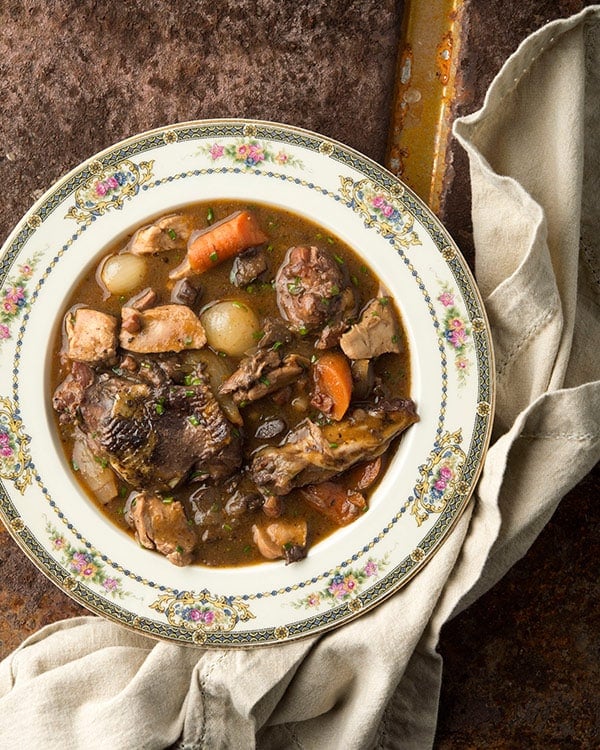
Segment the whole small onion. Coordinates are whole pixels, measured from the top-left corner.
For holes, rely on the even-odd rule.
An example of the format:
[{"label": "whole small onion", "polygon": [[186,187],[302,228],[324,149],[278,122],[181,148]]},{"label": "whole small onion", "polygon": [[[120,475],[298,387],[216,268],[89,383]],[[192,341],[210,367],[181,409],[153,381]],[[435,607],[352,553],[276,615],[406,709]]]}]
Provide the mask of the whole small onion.
[{"label": "whole small onion", "polygon": [[208,343],[213,349],[235,357],[240,357],[249,349],[255,345],[260,326],[257,314],[245,304],[234,300],[227,300],[218,302],[206,308],[199,316],[205,331]]},{"label": "whole small onion", "polygon": [[99,268],[99,276],[101,283],[111,295],[119,295],[131,293],[141,285],[146,275],[146,261],[142,257],[134,255],[130,253],[123,253],[115,255],[111,255],[106,258]]}]

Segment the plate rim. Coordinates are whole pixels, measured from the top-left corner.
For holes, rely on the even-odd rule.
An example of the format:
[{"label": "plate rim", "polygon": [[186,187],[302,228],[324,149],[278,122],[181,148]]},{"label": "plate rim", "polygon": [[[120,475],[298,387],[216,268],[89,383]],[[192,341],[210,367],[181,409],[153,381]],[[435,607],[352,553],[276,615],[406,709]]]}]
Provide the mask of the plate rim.
[{"label": "plate rim", "polygon": [[[384,175],[390,183],[401,185],[403,195],[409,195],[412,202],[422,210],[455,253],[470,292],[483,319],[487,343],[485,354],[489,367],[488,382],[490,412],[477,465],[473,473],[470,491],[450,520],[441,536],[436,540],[424,559],[397,583],[389,586],[383,594],[359,609],[320,626],[287,636],[279,640],[219,643],[207,641],[201,644],[208,648],[267,646],[320,634],[341,626],[380,605],[412,580],[433,557],[449,537],[468,506],[473,502],[477,484],[481,476],[491,439],[496,398],[496,381],[492,332],[482,296],[470,267],[450,233],[429,207],[399,178],[378,162],[336,139],[302,127],[269,120],[242,118],[212,118],[180,122],[154,128],[127,137],[91,155],[53,182],[22,216],[7,237],[0,250],[0,260],[4,260],[8,251],[28,221],[48,200],[71,180],[95,162],[128,146],[152,137],[178,130],[224,126],[240,127],[240,137],[246,127],[273,129],[312,138],[318,143],[327,143],[358,159],[361,165],[353,168],[364,174],[362,164],[369,163],[378,175]],[[86,609],[133,631],[158,639],[189,646],[200,645],[191,641],[141,629],[138,622],[129,623],[98,606],[78,592],[77,587],[70,588],[60,581],[27,544],[21,529],[16,528],[5,511],[4,503],[0,503],[0,515],[10,535],[32,563],[58,588]],[[12,500],[0,482],[0,491],[14,508]],[[8,276],[12,263],[2,279],[2,284]],[[273,137],[266,134],[262,138],[268,140]],[[19,257],[19,249],[13,260]]]}]

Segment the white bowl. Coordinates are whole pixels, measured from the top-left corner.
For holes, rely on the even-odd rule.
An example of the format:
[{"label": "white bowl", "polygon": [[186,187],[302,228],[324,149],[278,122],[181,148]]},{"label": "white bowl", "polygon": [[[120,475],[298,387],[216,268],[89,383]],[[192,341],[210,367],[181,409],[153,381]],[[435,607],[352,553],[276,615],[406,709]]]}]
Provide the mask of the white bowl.
[{"label": "white bowl", "polygon": [[[0,514],[21,548],[54,583],[90,610],[149,635],[185,643],[202,643],[209,646],[247,646],[284,641],[337,626],[372,608],[416,575],[448,535],[473,493],[489,440],[493,408],[493,367],[490,334],[483,306],[466,263],[439,221],[407,187],[376,163],[337,142],[298,128],[260,121],[216,120],[180,124],[134,136],[90,158],[54,185],[26,214],[4,245],[0,269]],[[52,347],[66,296],[108,245],[149,218],[192,202],[223,198],[258,201],[286,208],[318,222],[362,255],[394,296],[409,334],[412,366],[412,394],[421,420],[408,430],[373,498],[369,512],[311,549],[306,559],[292,565],[276,562],[237,568],[175,567],[161,556],[141,549],[134,540],[110,523],[82,492],[66,463],[54,425],[48,376]]]}]

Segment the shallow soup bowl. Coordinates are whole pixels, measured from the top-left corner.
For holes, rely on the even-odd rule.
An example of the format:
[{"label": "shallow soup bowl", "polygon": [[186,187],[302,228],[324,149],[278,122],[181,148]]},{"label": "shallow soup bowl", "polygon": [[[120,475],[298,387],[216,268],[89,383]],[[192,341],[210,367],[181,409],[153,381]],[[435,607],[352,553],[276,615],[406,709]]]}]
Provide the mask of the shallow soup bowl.
[{"label": "shallow soup bowl", "polygon": [[[182,643],[237,647],[281,642],[339,626],[379,604],[418,574],[451,532],[473,493],[489,441],[494,399],[492,353],[489,328],[479,293],[463,257],[436,218],[406,186],[376,163],[340,143],[298,128],[260,121],[218,120],[179,124],[134,136],[92,157],[55,184],[22,219],[5,243],[0,268],[0,514],[21,549],[56,585],[88,609],[141,633]],[[49,371],[66,300],[84,273],[93,268],[107,248],[152,218],[195,202],[223,199],[267,203],[307,217],[349,245],[382,280],[400,313],[407,332],[411,365],[411,394],[421,419],[404,434],[363,516],[312,547],[305,559],[289,566],[280,560],[232,568],[175,567],[159,554],[150,553],[112,523],[84,494],[66,459],[55,427]]]}]

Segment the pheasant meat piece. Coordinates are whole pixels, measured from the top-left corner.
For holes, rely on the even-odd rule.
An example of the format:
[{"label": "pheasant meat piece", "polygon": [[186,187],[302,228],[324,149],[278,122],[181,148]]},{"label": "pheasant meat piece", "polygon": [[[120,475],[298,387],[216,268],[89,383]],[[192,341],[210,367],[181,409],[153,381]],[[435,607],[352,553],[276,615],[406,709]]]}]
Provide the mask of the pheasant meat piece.
[{"label": "pheasant meat piece", "polygon": [[190,236],[194,228],[190,217],[178,214],[172,214],[163,217],[151,225],[139,229],[133,236],[128,247],[128,251],[136,255],[144,255],[158,253],[171,250],[185,250]]},{"label": "pheasant meat piece", "polygon": [[122,307],[122,323],[119,338],[121,347],[129,351],[145,353],[179,352],[186,349],[200,349],[207,343],[204,329],[197,315],[186,305],[170,304],[143,310],[127,307]]},{"label": "pheasant meat piece", "polygon": [[85,307],[81,307],[67,313],[65,320],[65,327],[67,339],[67,348],[66,353],[68,358],[89,364],[108,363],[115,362],[117,342],[117,318],[113,315]]},{"label": "pheasant meat piece", "polygon": [[221,479],[229,476],[238,469],[242,460],[240,432],[227,420],[202,373],[199,369],[190,384],[160,383],[155,384],[141,376],[105,376],[100,378],[85,391],[79,410],[81,425],[95,454],[105,458],[119,476],[133,487],[160,491],[175,487],[192,471],[201,470],[214,479]]},{"label": "pheasant meat piece", "polygon": [[226,380],[222,384],[219,390],[220,394],[231,394],[235,403],[239,404],[255,401],[288,385],[295,382],[303,374],[305,362],[298,354],[289,354],[282,357],[278,351],[274,350],[259,349],[258,351],[242,360],[237,370]]},{"label": "pheasant meat piece", "polygon": [[264,446],[255,452],[249,472],[257,486],[264,494],[286,495],[294,488],[325,481],[343,472],[358,462],[370,460],[385,452],[392,440],[408,427],[419,420],[412,400],[400,398],[354,408],[346,418],[337,423],[320,426],[310,420],[305,420],[294,430],[290,432],[284,444],[277,446]]},{"label": "pheasant meat piece", "polygon": [[377,297],[369,302],[361,314],[360,320],[341,336],[339,343],[341,348],[348,358],[354,360],[367,360],[389,352],[400,353],[400,342],[391,307],[392,303],[389,297]]},{"label": "pheasant meat piece", "polygon": [[142,492],[129,499],[125,511],[125,517],[130,526],[134,529],[136,538],[141,545],[148,549],[155,549],[165,555],[170,562],[178,566],[184,566],[190,564],[193,560],[193,555],[197,542],[195,531],[190,527],[183,507],[181,503],[168,496],[162,496],[149,492]]},{"label": "pheasant meat piece", "polygon": [[[289,249],[283,262],[276,275],[275,286],[279,311],[290,330],[303,334],[319,331],[323,344],[317,348],[328,348],[336,344],[343,329],[347,326],[345,322],[355,304],[354,292],[349,284],[341,264],[325,250],[314,246],[297,246]],[[335,335],[331,336],[331,328],[335,329]]]}]

